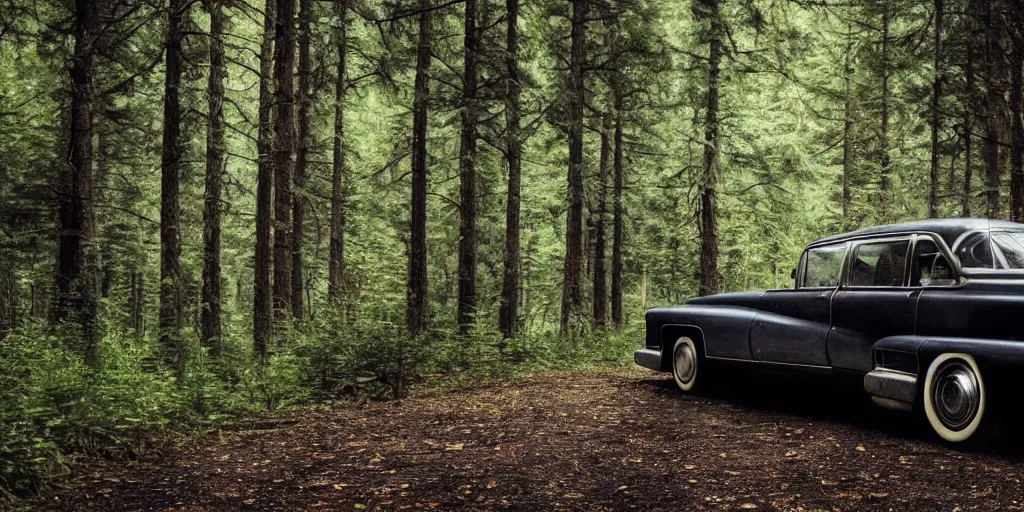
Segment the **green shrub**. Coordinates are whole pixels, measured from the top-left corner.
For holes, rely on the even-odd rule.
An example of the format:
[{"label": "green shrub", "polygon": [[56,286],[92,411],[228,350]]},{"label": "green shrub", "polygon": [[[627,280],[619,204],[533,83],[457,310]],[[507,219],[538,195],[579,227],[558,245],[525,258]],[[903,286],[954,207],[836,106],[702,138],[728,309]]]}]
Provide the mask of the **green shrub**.
[{"label": "green shrub", "polygon": [[627,363],[642,334],[638,327],[616,332],[596,332],[570,341],[551,334],[504,340],[497,333],[484,331],[460,337],[447,328],[429,331],[411,340],[402,325],[380,319],[401,318],[401,312],[387,311],[349,323],[328,316],[299,326],[286,335],[287,342],[276,347],[263,367],[252,357],[250,331],[226,326],[221,354],[214,360],[195,342],[190,343],[188,370],[180,383],[159,361],[156,341],[129,331],[110,330],[100,344],[102,368],[96,370],[83,365],[79,348],[58,330],[39,325],[23,326],[0,341],[0,498],[4,493],[27,494],[36,490],[49,478],[66,473],[62,454],[73,452],[134,455],[146,450],[148,441],[171,432],[190,432],[237,418],[306,402],[329,399],[373,400],[405,396],[412,388],[449,388],[479,385],[535,371],[602,368]]}]

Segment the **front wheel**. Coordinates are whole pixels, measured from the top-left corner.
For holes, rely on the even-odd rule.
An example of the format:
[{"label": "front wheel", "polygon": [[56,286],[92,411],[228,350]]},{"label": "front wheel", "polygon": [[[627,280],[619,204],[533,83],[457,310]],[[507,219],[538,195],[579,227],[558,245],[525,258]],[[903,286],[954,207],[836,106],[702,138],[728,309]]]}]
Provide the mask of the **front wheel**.
[{"label": "front wheel", "polygon": [[936,358],[928,368],[923,391],[923,399],[926,418],[937,435],[946,441],[980,447],[986,445],[996,436],[996,416],[989,410],[990,406],[981,372],[974,358],[970,354],[956,353],[945,353]]},{"label": "front wheel", "polygon": [[703,374],[703,359],[694,341],[688,337],[681,337],[674,343],[673,350],[672,369],[675,382],[682,392],[693,393],[700,391],[706,378]]}]

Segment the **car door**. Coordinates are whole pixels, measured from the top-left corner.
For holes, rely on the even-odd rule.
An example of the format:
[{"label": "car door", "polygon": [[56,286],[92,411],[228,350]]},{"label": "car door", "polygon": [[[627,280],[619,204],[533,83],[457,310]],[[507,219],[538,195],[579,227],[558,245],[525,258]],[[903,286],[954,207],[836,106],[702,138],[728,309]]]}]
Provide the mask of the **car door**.
[{"label": "car door", "polygon": [[762,295],[758,305],[759,312],[754,318],[751,328],[751,352],[754,359],[763,362],[817,366],[827,366],[826,339],[830,326],[830,303],[833,295],[840,282],[847,244],[842,243],[809,248],[802,258],[795,289],[771,290]]},{"label": "car door", "polygon": [[873,370],[872,347],[881,338],[897,335],[913,335],[915,327],[916,303],[922,288],[908,286],[909,263],[913,237],[908,235],[864,240],[853,243],[848,255],[842,284],[831,301],[831,328],[827,337],[827,354],[832,367],[867,372]]}]

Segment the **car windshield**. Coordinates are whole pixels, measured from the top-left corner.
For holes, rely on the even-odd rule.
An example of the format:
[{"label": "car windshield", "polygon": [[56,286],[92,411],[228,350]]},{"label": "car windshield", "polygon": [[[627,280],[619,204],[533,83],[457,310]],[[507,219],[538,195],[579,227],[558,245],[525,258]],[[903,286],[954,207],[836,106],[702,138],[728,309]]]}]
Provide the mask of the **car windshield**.
[{"label": "car windshield", "polygon": [[994,230],[990,232],[979,231],[968,235],[957,247],[955,252],[964,268],[1017,269],[1024,269],[1024,231]]},{"label": "car windshield", "polygon": [[992,239],[993,243],[1003,257],[1000,262],[1002,268],[1019,269],[1024,269],[1024,232],[1016,231],[1002,231],[1000,232],[992,232]]}]

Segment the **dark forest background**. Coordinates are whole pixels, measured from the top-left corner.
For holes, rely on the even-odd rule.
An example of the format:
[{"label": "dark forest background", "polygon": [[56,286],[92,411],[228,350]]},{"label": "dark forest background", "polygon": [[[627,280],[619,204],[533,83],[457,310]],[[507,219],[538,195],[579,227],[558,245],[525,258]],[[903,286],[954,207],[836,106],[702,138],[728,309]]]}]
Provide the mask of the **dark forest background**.
[{"label": "dark forest background", "polygon": [[819,236],[906,219],[947,216],[1024,219],[1024,130],[1021,93],[1024,62],[1024,4],[1019,0],[791,0],[449,0],[0,0],[0,494],[29,492],[65,470],[62,453],[139,453],[153,435],[219,424],[241,415],[312,400],[401,396],[413,385],[457,385],[541,369],[620,364],[641,341],[643,309],[720,291],[785,286],[803,244]]}]

